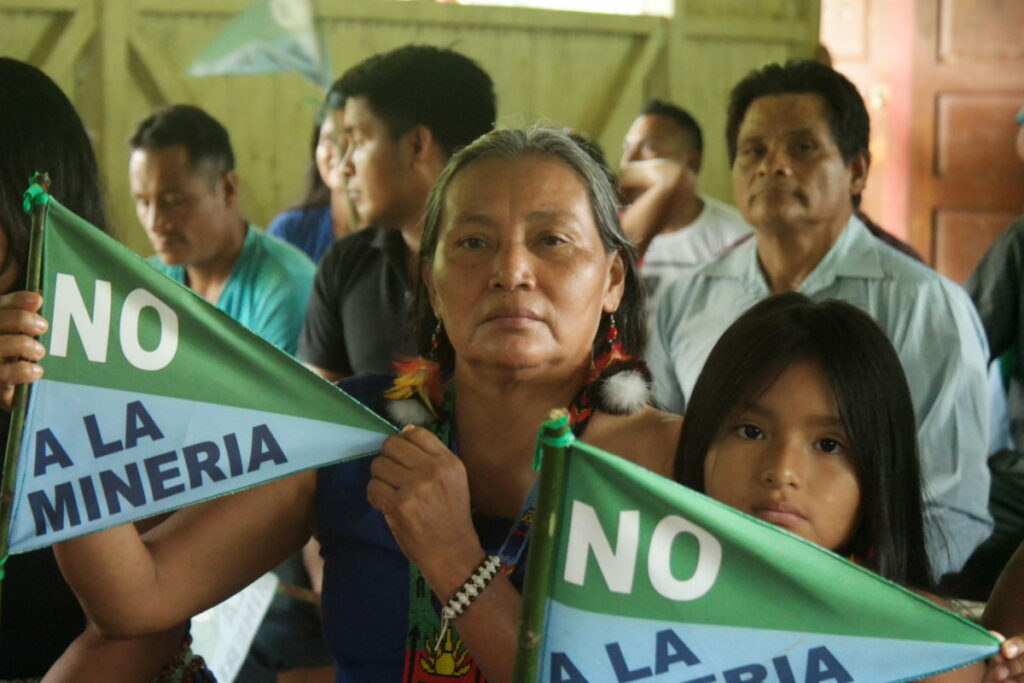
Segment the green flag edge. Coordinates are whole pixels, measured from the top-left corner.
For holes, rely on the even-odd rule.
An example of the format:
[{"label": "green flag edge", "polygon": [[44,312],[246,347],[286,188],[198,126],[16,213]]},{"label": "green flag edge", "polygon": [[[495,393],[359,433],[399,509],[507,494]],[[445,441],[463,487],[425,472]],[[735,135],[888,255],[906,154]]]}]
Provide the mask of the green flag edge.
[{"label": "green flag edge", "polygon": [[[798,543],[808,551],[828,562],[838,561],[875,583],[895,589],[936,613],[953,617],[962,625],[967,626],[977,634],[983,643],[997,648],[999,641],[981,626],[915,592],[910,590],[809,541],[690,489],[615,455],[577,439],[568,449],[568,462],[572,464],[572,456],[582,454],[590,456],[606,467],[622,476],[615,481],[617,489],[630,481],[651,485],[647,489],[653,488],[661,499],[675,487],[687,491],[689,495],[700,496],[705,504],[716,507],[720,511],[748,520],[778,536]],[[614,606],[614,595],[602,603],[606,609],[594,609],[576,602],[560,602],[582,609],[611,615],[624,614]],[[777,620],[777,629],[806,632],[806,628],[798,628],[801,622],[791,619],[787,622],[787,613],[772,615]],[[747,628],[759,628],[743,622],[733,623],[721,620],[687,619],[692,623],[741,626]],[[642,546],[638,548],[637,575],[646,574],[646,559]],[[627,611],[631,618],[650,618],[642,608]],[[565,538],[558,538],[557,557],[561,560],[564,556]],[[834,630],[828,632],[854,636],[860,635],[854,628],[848,631]],[[905,640],[916,639],[887,632],[884,637]],[[567,514],[568,489],[565,491],[565,502],[558,514]],[[934,641],[958,643],[963,641],[948,637]],[[858,619],[852,616],[849,621],[854,624]]]}]

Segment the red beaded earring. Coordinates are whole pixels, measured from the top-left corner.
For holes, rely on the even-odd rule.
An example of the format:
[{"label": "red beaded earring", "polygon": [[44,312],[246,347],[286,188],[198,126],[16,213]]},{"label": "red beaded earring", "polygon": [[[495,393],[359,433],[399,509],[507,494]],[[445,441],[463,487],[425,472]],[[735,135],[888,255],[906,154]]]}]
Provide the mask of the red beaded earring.
[{"label": "red beaded earring", "polygon": [[618,330],[615,319],[614,313],[609,313],[609,326],[606,332],[606,338],[609,344],[610,345],[614,345],[618,337]]},{"label": "red beaded earring", "polygon": [[619,330],[616,324],[614,313],[609,313],[609,323],[605,333],[606,345],[599,355],[594,360],[593,377],[597,376],[610,365],[614,363],[628,358],[627,354],[624,352],[622,344],[618,339],[619,335]]},{"label": "red beaded earring", "polygon": [[432,334],[430,342],[431,350],[431,358],[436,361],[440,346],[440,336],[442,332],[442,323],[439,318],[435,329]]}]

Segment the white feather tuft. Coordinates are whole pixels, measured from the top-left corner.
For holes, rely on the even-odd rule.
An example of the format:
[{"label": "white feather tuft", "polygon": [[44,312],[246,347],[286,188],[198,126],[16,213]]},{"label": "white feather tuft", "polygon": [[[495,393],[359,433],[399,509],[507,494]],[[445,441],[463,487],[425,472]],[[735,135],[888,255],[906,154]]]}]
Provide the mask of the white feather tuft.
[{"label": "white feather tuft", "polygon": [[601,383],[601,398],[608,412],[616,414],[631,414],[639,411],[649,403],[650,397],[650,387],[647,380],[641,372],[634,370],[624,370],[604,379]]},{"label": "white feather tuft", "polygon": [[387,410],[396,423],[402,426],[410,425],[425,426],[431,424],[434,420],[433,416],[420,400],[413,398],[389,400],[387,406]]}]

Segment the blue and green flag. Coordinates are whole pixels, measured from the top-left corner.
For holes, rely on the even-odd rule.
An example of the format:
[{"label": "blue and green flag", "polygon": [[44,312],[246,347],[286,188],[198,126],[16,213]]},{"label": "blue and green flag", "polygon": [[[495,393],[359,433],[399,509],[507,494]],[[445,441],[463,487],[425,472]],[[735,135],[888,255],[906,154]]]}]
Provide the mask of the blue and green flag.
[{"label": "blue and green flag", "polygon": [[188,76],[202,76],[262,73],[276,71],[294,71],[325,90],[331,85],[331,69],[322,38],[315,29],[314,10],[311,0],[259,0],[237,15],[210,43],[188,68]]},{"label": "blue and green flag", "polygon": [[998,640],[984,629],[824,549],[582,442],[573,441],[563,423],[549,422],[540,434],[544,452],[536,521],[533,525],[516,680],[552,683],[621,681],[671,681],[675,683],[795,683],[908,681],[971,663],[997,652]]},{"label": "blue and green flag", "polygon": [[376,452],[393,428],[354,400],[187,289],[155,270],[131,251],[76,216],[35,186],[34,230],[30,271],[37,270],[44,303],[42,314],[51,324],[40,340],[48,352],[41,363],[45,375],[17,397],[4,468],[4,505],[0,510],[0,556],[27,551],[118,524],[144,518],[274,480],[293,473]]}]

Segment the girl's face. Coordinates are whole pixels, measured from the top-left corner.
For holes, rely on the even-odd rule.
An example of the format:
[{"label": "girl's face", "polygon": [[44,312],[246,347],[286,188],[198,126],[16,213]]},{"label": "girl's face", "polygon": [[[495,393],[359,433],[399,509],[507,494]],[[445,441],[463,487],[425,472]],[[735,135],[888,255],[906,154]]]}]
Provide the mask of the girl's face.
[{"label": "girl's face", "polygon": [[855,454],[839,414],[833,393],[823,368],[816,362],[803,362],[788,367],[765,392],[740,408],[736,417],[726,424],[710,448],[705,461],[705,487],[707,495],[755,517],[776,525],[830,550],[839,550],[850,542],[857,529],[861,493],[855,466]]}]

